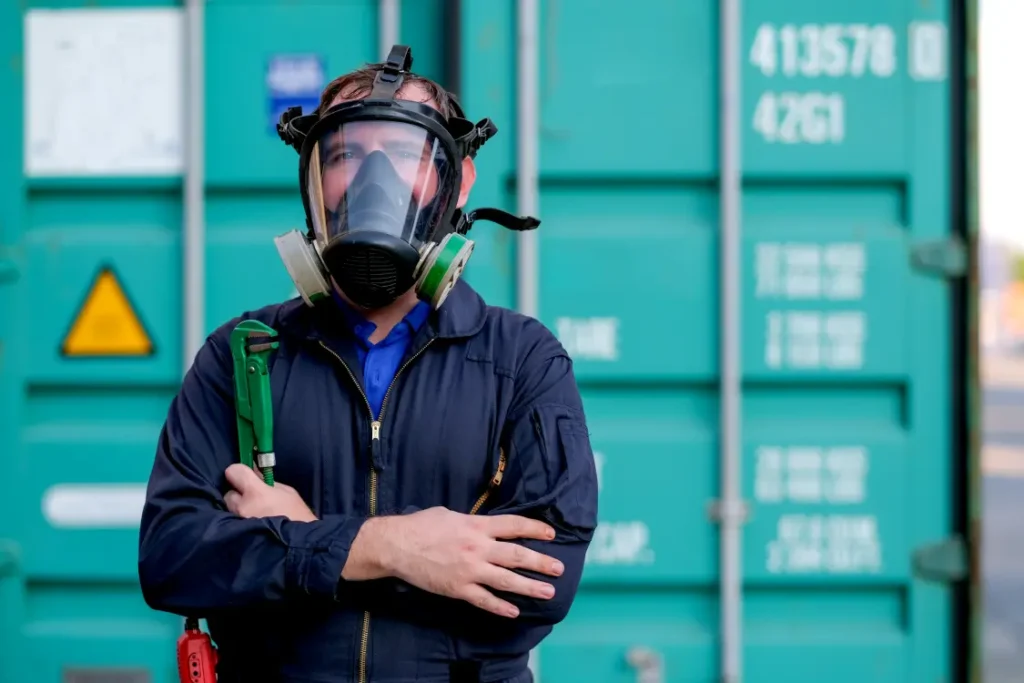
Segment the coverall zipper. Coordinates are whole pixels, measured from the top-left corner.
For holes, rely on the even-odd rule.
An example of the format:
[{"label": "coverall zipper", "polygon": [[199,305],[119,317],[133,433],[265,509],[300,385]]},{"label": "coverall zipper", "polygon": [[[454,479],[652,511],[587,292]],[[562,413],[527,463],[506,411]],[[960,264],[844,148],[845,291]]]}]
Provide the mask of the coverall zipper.
[{"label": "coverall zipper", "polygon": [[487,488],[476,501],[469,514],[474,515],[479,511],[492,493],[500,486],[507,463],[507,458],[504,450],[502,447],[499,451],[499,459],[496,471],[490,481]]},{"label": "coverall zipper", "polygon": [[[370,403],[364,391],[348,366],[340,356],[320,341],[320,346],[337,360],[348,374],[364,400],[371,418],[371,458],[369,470],[369,508],[368,513],[370,517],[376,516],[377,498],[377,473],[375,467],[375,456],[379,455],[380,441],[380,429],[387,405],[388,399],[394,386],[402,372],[426,350],[433,342],[435,338],[431,338],[400,367],[389,385],[382,400],[380,414],[375,417]],[[370,611],[364,611],[362,628],[358,674],[359,683],[367,683],[367,663],[370,620]]]}]

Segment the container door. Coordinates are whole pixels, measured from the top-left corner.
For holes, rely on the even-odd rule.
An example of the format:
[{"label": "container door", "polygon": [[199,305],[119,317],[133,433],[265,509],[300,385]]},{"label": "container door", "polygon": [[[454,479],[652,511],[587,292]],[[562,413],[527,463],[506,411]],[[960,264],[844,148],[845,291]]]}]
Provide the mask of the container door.
[{"label": "container door", "polygon": [[[178,617],[150,610],[141,597],[137,572],[138,524],[159,432],[183,372],[183,175],[185,171],[185,17],[178,2],[54,3],[0,3],[0,123],[5,131],[25,130],[23,150],[14,134],[0,159],[0,425],[8,482],[0,507],[0,680],[48,683],[171,683],[177,680],[173,651],[183,623]],[[315,107],[320,90],[332,77],[378,58],[376,1],[339,3],[285,0],[279,3],[218,1],[206,5],[206,331],[247,310],[292,298],[293,288],[273,246],[273,236],[304,225],[294,152],[280,143],[273,125],[285,106]],[[430,0],[407,12],[402,34],[414,47],[418,68],[435,77],[440,55],[434,32],[438,2]]]},{"label": "container door", "polygon": [[[159,428],[180,376],[180,190],[181,150],[176,83],[183,26],[179,10],[169,7],[138,7],[104,10],[50,9],[5,2],[0,10],[5,60],[21,66],[0,77],[4,129],[25,134],[10,136],[0,184],[4,245],[17,265],[18,279],[8,286],[3,326],[4,364],[3,450],[15,476],[4,497],[4,532],[19,550],[22,594],[17,657],[4,656],[10,679],[55,682],[170,683],[175,677],[173,654],[179,619],[150,611],[140,596],[137,580],[138,521]],[[7,576],[2,594],[16,599],[17,590]]]},{"label": "container door", "polygon": [[[842,6],[808,0],[745,3],[742,31],[743,248],[742,252],[743,490],[751,515],[742,533],[744,681],[949,681],[950,593],[945,584],[924,582],[912,573],[914,551],[951,535],[950,354],[949,286],[943,274],[913,267],[925,246],[949,238],[950,145],[947,20],[945,5],[873,0]],[[627,10],[596,12],[586,0],[545,1],[540,10],[540,316],[574,357],[601,479],[600,522],[576,604],[539,650],[538,669],[544,683],[585,680],[605,683],[711,681],[719,678],[719,526],[709,513],[719,490],[718,2],[635,2]],[[465,3],[464,99],[471,116],[493,116],[504,133],[480,153],[473,204],[515,207],[516,36],[512,3]],[[516,306],[513,238],[501,232],[481,240],[468,277],[493,304]]]}]

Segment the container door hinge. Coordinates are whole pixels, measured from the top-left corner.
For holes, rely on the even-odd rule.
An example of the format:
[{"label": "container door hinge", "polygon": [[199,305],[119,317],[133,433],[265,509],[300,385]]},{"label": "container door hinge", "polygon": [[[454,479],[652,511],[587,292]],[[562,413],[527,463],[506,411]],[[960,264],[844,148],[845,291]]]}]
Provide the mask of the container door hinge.
[{"label": "container door hinge", "polygon": [[7,246],[0,248],[0,284],[8,284],[16,281],[19,277],[21,270],[19,266],[19,260],[20,252]]},{"label": "container door hinge", "polygon": [[720,499],[716,499],[709,502],[707,508],[708,517],[713,521],[717,523],[724,523],[734,521],[740,525],[744,524],[750,520],[751,514],[750,507],[746,501],[740,500],[731,505]]},{"label": "container door hinge", "polygon": [[937,543],[927,545],[914,550],[912,557],[912,567],[915,577],[925,580],[942,583],[950,583],[965,580],[969,575],[969,554],[967,545],[961,537],[955,536]]},{"label": "container door hinge", "polygon": [[0,539],[0,577],[11,576],[18,574],[20,566],[20,548],[15,542],[7,539]]},{"label": "container door hinge", "polygon": [[911,250],[911,262],[914,268],[933,274],[948,278],[956,278],[964,276],[968,269],[968,251],[964,242],[958,237],[952,237],[948,239],[923,242],[912,245]]}]

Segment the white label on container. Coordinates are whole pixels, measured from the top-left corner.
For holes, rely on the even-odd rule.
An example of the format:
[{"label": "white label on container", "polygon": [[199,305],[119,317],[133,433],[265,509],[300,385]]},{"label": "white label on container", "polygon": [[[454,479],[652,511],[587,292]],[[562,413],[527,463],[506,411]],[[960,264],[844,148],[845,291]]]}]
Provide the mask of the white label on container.
[{"label": "white label on container", "polygon": [[864,365],[864,346],[867,334],[867,324],[866,315],[860,311],[820,312],[810,311],[772,311],[767,314],[766,329],[765,363],[769,368],[776,369],[788,368],[803,370],[823,369],[832,370],[858,370]]},{"label": "white label on container", "polygon": [[920,81],[940,81],[945,79],[947,75],[947,29],[944,23],[933,21],[917,21],[910,23],[908,28],[909,40],[909,58],[908,71],[911,78]]},{"label": "white label on container", "polygon": [[25,173],[29,176],[153,176],[181,174],[184,164],[183,92],[184,38],[182,10],[175,8],[92,9],[28,9],[25,18],[25,94],[26,110]]},{"label": "white label on container", "polygon": [[756,297],[761,299],[850,301],[862,299],[864,291],[864,276],[867,264],[864,244],[856,242],[828,243],[827,244],[762,242],[757,244],[755,250],[755,267]]},{"label": "white label on container", "polygon": [[762,446],[756,450],[755,480],[754,487],[756,500],[761,503],[788,503],[846,505],[863,503],[866,497],[866,483],[868,468],[868,450],[862,446],[840,446],[827,448],[808,446]]},{"label": "white label on container", "polygon": [[611,317],[570,318],[562,317],[555,320],[556,333],[563,346],[572,358],[584,360],[615,361],[619,359],[619,344],[618,339],[619,319]]},{"label": "white label on container", "polygon": [[756,104],[753,119],[753,128],[767,143],[794,144],[839,144],[845,139],[845,101],[841,93],[801,92],[764,92]]},{"label": "white label on container", "polygon": [[654,563],[654,550],[649,547],[650,537],[649,529],[645,523],[640,521],[628,522],[601,522],[597,527],[586,555],[585,563],[604,565],[647,565]]},{"label": "white label on container", "polygon": [[794,25],[790,24],[777,27],[769,22],[758,27],[748,55],[750,63],[765,76],[776,76],[813,78],[826,77],[848,77],[859,78],[869,75],[880,78],[889,78],[895,73],[897,64],[896,33],[891,26],[883,24],[872,25],[859,23],[847,24],[838,23]]},{"label": "white label on container", "polygon": [[882,567],[882,553],[875,516],[814,515],[792,514],[782,516],[778,519],[776,538],[767,545],[767,568],[771,573],[792,574],[822,573],[831,574],[861,574],[879,572]]},{"label": "white label on container", "polygon": [[44,517],[52,527],[88,529],[137,528],[140,522],[146,495],[146,484],[116,484],[58,484],[50,487],[44,493],[41,506]]}]

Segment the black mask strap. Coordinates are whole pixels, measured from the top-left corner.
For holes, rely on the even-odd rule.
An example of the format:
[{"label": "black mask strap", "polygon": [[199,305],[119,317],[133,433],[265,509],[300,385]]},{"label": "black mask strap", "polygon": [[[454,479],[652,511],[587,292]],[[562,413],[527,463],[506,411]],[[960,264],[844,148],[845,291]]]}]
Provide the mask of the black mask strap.
[{"label": "black mask strap", "polygon": [[493,208],[480,208],[465,213],[457,208],[453,216],[454,231],[464,235],[469,232],[474,222],[478,220],[484,220],[495,223],[510,230],[519,232],[533,230],[540,226],[540,220],[530,216],[519,217],[499,209]]},{"label": "black mask strap", "polygon": [[299,154],[309,131],[318,119],[316,112],[303,116],[301,107],[295,106],[289,108],[281,114],[277,127],[279,138]]},{"label": "black mask strap", "polygon": [[383,66],[377,73],[368,99],[373,100],[377,99],[394,100],[403,83],[405,74],[410,72],[412,65],[411,49],[407,46],[401,45],[394,45],[391,50]]}]

